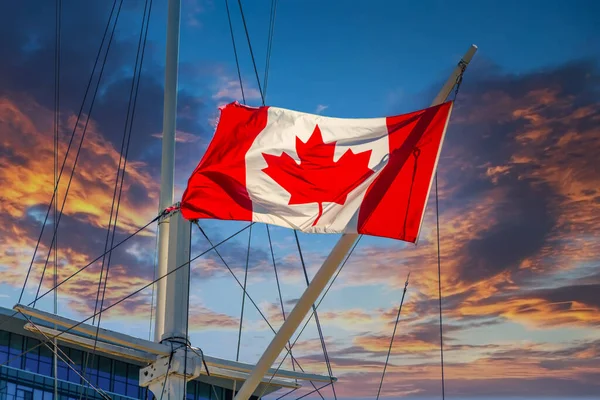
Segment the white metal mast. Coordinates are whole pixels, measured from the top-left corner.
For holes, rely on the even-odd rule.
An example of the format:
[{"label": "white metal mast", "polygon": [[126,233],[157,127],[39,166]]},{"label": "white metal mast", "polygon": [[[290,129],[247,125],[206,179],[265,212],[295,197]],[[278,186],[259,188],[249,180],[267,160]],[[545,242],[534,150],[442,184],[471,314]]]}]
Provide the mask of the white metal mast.
[{"label": "white metal mast", "polygon": [[[177,100],[178,70],[180,23],[180,10],[181,0],[168,0],[168,9],[166,43],[166,57],[165,70],[162,151],[159,213],[174,204],[174,173],[176,118]],[[158,277],[164,276],[167,272],[169,235],[169,217],[159,219],[158,226]],[[167,295],[167,279],[160,279],[157,284],[156,316],[154,337],[157,342],[161,340],[164,332],[165,314],[165,307]]]},{"label": "white metal mast", "polygon": [[[156,306],[155,341],[171,345],[171,355],[159,357],[154,363],[140,370],[140,385],[149,387],[155,397],[167,400],[181,400],[185,395],[187,382],[201,374],[202,360],[193,353],[188,352],[189,339],[187,335],[189,302],[189,283],[191,223],[185,220],[178,210],[160,218],[158,228],[158,277],[165,277],[158,281]],[[181,0],[168,0],[163,123],[161,175],[159,213],[173,205],[177,98]]]},{"label": "white metal mast", "polygon": [[[248,400],[269,369],[309,311],[357,239],[359,234],[344,234],[335,246],[287,318],[259,360],[256,366],[235,397],[235,400]],[[460,61],[447,81],[432,103],[433,106],[443,103],[451,92],[458,78],[462,74],[477,50],[476,46],[472,45]]]}]

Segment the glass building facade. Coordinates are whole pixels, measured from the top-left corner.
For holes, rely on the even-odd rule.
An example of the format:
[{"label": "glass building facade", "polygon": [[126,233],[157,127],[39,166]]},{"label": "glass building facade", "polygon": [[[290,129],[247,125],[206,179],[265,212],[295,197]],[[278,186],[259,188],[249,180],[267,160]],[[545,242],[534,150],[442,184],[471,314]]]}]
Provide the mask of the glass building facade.
[{"label": "glass building facade", "polygon": [[[71,367],[59,359],[57,372],[58,400],[102,399],[99,393],[89,387],[73,369],[77,370],[82,375],[86,362],[85,377],[92,385],[103,390],[113,400],[136,399],[155,399],[151,392],[139,386],[139,371],[141,367],[137,365],[68,347],[59,344],[59,348],[77,365]],[[53,352],[44,345],[34,348],[41,343],[37,339],[12,332],[0,330],[0,400],[45,400],[54,399],[54,391],[55,381],[53,367]],[[188,382],[187,400],[232,400],[232,390],[197,381]],[[31,349],[27,354],[21,354]]]}]

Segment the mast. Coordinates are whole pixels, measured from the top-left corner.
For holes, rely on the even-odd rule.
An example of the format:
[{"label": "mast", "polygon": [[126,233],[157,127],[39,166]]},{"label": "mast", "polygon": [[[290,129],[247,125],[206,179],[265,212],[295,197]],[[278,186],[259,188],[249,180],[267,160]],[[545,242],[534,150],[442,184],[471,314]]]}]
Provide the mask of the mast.
[{"label": "mast", "polygon": [[[174,204],[174,176],[175,142],[177,98],[180,21],[180,10],[181,0],[168,0],[168,7],[166,41],[166,51],[164,97],[163,124],[162,149],[161,174],[159,208],[159,213]],[[161,218],[158,223],[158,271],[157,276],[165,276],[168,271],[169,223],[169,216]],[[159,343],[165,330],[165,310],[167,295],[167,278],[157,281],[156,314],[154,340]]]},{"label": "mast", "polygon": [[[154,341],[170,345],[171,351],[169,357],[159,356],[154,363],[140,370],[140,385],[148,387],[155,397],[167,400],[182,400],[186,394],[186,383],[199,375],[202,363],[198,356],[192,353],[188,354],[189,341],[188,336],[189,286],[191,231],[191,223],[183,218],[178,210],[160,217],[158,228],[158,277],[165,277],[158,281]],[[161,177],[159,209],[159,214],[173,205],[176,119],[181,0],[168,0],[163,123]]]},{"label": "mast", "polygon": [[[357,239],[360,235],[352,233],[353,234],[343,234],[297,303],[259,360],[249,377],[244,383],[235,397],[235,400],[248,400],[269,369],[309,311]],[[432,103],[433,106],[443,103],[451,92],[457,81],[468,65],[477,50],[476,46],[472,45],[460,61]]]}]

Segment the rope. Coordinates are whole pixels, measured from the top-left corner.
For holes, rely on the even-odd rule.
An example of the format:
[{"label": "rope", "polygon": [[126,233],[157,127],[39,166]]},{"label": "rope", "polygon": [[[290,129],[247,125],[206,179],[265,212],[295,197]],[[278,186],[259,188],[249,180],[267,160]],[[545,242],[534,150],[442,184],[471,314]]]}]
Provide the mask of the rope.
[{"label": "rope", "polygon": [[266,58],[265,65],[265,72],[263,82],[263,88],[265,102],[267,97],[268,77],[272,47],[273,38],[274,34],[274,30],[275,18],[276,14],[277,0],[272,0],[271,3],[269,30],[267,46]]},{"label": "rope", "polygon": [[[147,41],[147,37],[150,15],[152,8],[152,0],[146,0],[142,20],[130,92],[129,96],[129,100],[121,149],[110,213],[105,244],[105,254],[109,246],[109,235],[111,235],[111,221],[112,223],[112,236],[110,239],[110,247],[113,248],[114,244],[120,206],[131,139],[133,124],[134,119],[144,54]],[[92,353],[87,353],[85,366],[82,372],[85,376],[91,354],[92,361],[97,350],[98,335],[101,323],[102,313],[99,313],[98,320]],[[104,280],[100,302],[100,311],[104,303],[110,268],[111,264],[112,252],[108,252],[108,259],[106,263],[106,273]],[[100,296],[100,291],[106,256],[103,256],[94,311],[96,313]],[[118,175],[122,172],[120,182]],[[114,210],[114,222],[112,220]],[[94,317],[92,324],[96,321]],[[85,398],[87,399],[87,390]]]},{"label": "rope", "polygon": [[439,312],[440,347],[441,377],[442,399],[445,400],[445,390],[444,367],[443,337],[443,328],[442,305],[441,271],[441,262],[440,239],[439,216],[439,207],[438,184],[438,176],[436,171],[435,178],[435,192],[436,214],[436,223],[437,245],[437,256],[438,278],[438,290]]},{"label": "rope", "polygon": [[[318,332],[327,368],[331,383],[332,391],[335,399],[337,400],[337,396],[333,379],[333,373],[324,338],[316,307],[313,302],[312,306],[315,322]],[[305,263],[302,252],[298,235],[296,230],[294,230],[294,233],[301,262],[307,286],[309,286],[310,282],[307,272]]]},{"label": "rope", "polygon": [[232,25],[229,7],[228,4],[228,0],[225,0],[225,4],[226,8],[230,31],[231,37],[234,53],[237,70],[241,91],[243,103],[246,104],[246,102],[242,80],[239,62],[236,46],[235,41]]},{"label": "rope", "polygon": [[[154,284],[182,268],[211,251],[215,249],[247,229],[248,229],[251,224],[239,230],[225,239],[214,245],[210,248],[202,252],[189,260],[163,275],[122,298],[109,306],[101,310],[97,313],[84,319],[62,331],[60,333],[49,338],[49,340],[55,339],[85,323],[90,320],[98,314],[105,312],[115,307],[125,301],[138,294]],[[0,367],[8,364],[12,361],[40,347],[44,343],[41,343],[5,361],[4,363],[0,364]],[[13,316],[19,313],[18,311]]]},{"label": "rope", "polygon": [[377,393],[376,400],[379,400],[381,390],[383,383],[391,352],[396,331],[398,325],[401,312],[405,296],[409,282],[410,272],[409,272],[406,280],[403,292],[396,319],[387,354],[378,391]]},{"label": "rope", "polygon": [[[97,261],[104,256],[104,253],[83,267],[78,270],[68,277],[32,301],[26,306],[31,306],[34,302],[41,299],[50,293],[54,291],[59,287],[64,284],[77,275],[92,265]],[[148,223],[131,234],[109,250],[110,251],[114,250],[145,229],[150,225],[155,222],[161,217],[165,215],[165,211]],[[15,312],[10,315],[5,317],[0,323],[0,327],[1,327],[12,318],[20,312]]]},{"label": "rope", "polygon": [[[62,174],[74,139],[76,127],[77,127],[82,114],[85,101],[87,97],[100,56],[112,18],[117,0],[114,1],[105,30],[104,35],[97,54],[89,81],[84,94],[84,98],[82,102],[70,140],[63,161],[53,193],[53,195],[48,205],[46,213],[33,254],[19,298],[18,303],[20,303],[22,299],[32,268],[41,240],[49,215],[52,205],[55,200],[55,197]],[[53,244],[49,247],[52,248]]]},{"label": "rope", "polygon": [[[325,291],[316,305],[317,310],[333,285],[339,275],[343,269],[350,257],[353,253],[361,239],[362,239],[363,235],[360,235],[349,252],[344,261],[330,283]],[[292,344],[275,370],[267,383],[267,387],[272,380],[283,364],[285,360],[290,353],[292,348],[293,348],[308,325],[314,315],[315,315],[314,310],[304,324],[302,328],[296,337]],[[266,387],[261,394],[258,398],[260,398],[265,394]]]},{"label": "rope", "polygon": [[[445,400],[445,386],[444,363],[443,331],[443,321],[442,298],[441,267],[440,225],[439,220],[439,203],[438,180],[438,174],[436,170],[435,177],[435,194],[436,216],[436,229],[437,251],[438,286],[439,319],[440,343],[440,356],[441,378],[442,400]],[[456,101],[460,87],[462,83],[464,73],[467,65],[462,59],[459,63],[461,68],[461,72],[457,78],[455,84],[454,101]]]},{"label": "rope", "polygon": [[[65,192],[65,196],[63,200],[58,218],[56,222],[57,228],[62,217],[65,204],[75,171],[75,170],[87,129],[91,116],[102,77],[111,45],[113,40],[119,16],[122,8],[123,0],[121,0],[116,16],[115,21],[107,47],[107,48],[100,71],[97,85],[94,92],[85,124],[82,132],[82,136],[79,145],[75,158],[74,163]],[[36,298],[38,297],[42,284],[50,255],[51,250],[54,244],[56,237],[53,235],[46,259],[36,294]],[[79,122],[77,121],[74,126],[73,137]],[[35,300],[33,305],[35,308]],[[61,176],[62,174],[62,168],[61,170]]]},{"label": "rope", "polygon": [[[286,318],[285,310],[282,295],[281,288],[278,276],[277,268],[275,260],[273,248],[270,233],[269,225],[265,224],[266,229],[267,233],[272,260],[277,287],[280,304],[281,309],[284,322],[285,322]],[[293,360],[293,353],[292,355],[292,368],[295,372],[295,364]],[[288,339],[288,346],[291,347],[290,341]]]},{"label": "rope", "polygon": [[[189,297],[191,282],[191,269],[188,264],[187,273],[187,288],[188,298],[184,299],[182,295],[181,300],[181,304],[180,305],[181,309],[186,308],[186,333],[186,343],[184,363],[184,394],[183,398],[187,400],[187,366],[188,350],[191,346],[190,347],[189,334]],[[188,254],[191,254],[191,239],[188,246]],[[189,227],[190,231],[190,239],[192,234],[192,226],[190,223]],[[183,281],[182,283],[182,291],[183,289]],[[203,363],[204,360],[202,356]]]},{"label": "rope", "polygon": [[[54,166],[54,189],[53,196],[55,200],[58,196],[59,146],[60,116],[60,54],[62,18],[62,0],[56,0],[56,13],[55,17],[56,21],[55,40],[55,60],[54,103],[55,107],[54,114]],[[58,202],[53,200],[54,206],[54,215],[53,213],[55,243],[54,248],[54,258],[53,285],[56,286],[58,282],[58,226],[57,222],[58,212]],[[54,392],[54,398],[58,398],[58,359],[57,355],[58,343],[54,340],[53,368],[54,376],[53,386]],[[58,314],[58,290],[54,290],[54,306],[53,308],[54,314]]]},{"label": "rope", "polygon": [[248,240],[247,253],[244,278],[242,299],[240,319],[239,327],[237,348],[236,355],[236,361],[239,361],[239,356],[240,350],[243,321],[245,305],[246,294],[249,262],[251,245],[252,231],[252,226],[250,226]]},{"label": "rope", "polygon": [[260,80],[257,69],[254,55],[245,18],[242,5],[241,0],[238,0],[238,3],[245,32],[254,69],[255,75],[257,82],[259,91],[263,105],[265,104],[265,99],[261,85]]},{"label": "rope", "polygon": [[[207,375],[209,378],[211,375],[209,371],[208,366],[205,360],[203,351],[199,348],[197,350],[190,346],[189,345],[189,349],[201,358],[204,367]],[[213,384],[209,383],[217,400],[219,400],[219,397]],[[234,383],[235,385],[235,380]]]},{"label": "rope", "polygon": [[325,388],[330,385],[334,386],[333,385],[332,383],[327,383],[319,388],[315,388],[315,390],[309,392],[295,399],[298,400],[299,400],[308,396],[312,394],[316,391],[319,391]]},{"label": "rope", "polygon": [[281,396],[276,399],[277,400],[279,400],[296,391],[300,388],[297,387],[287,392]]},{"label": "rope", "polygon": [[[208,242],[212,247],[206,251],[214,250],[217,255],[241,288],[244,292],[245,295],[271,330],[272,332],[276,334],[276,330],[274,328],[270,323],[262,311],[258,306],[254,300],[247,291],[237,277],[231,268],[216,248],[206,233],[196,219],[195,223],[198,228]],[[292,359],[296,364],[301,371],[304,372],[304,370],[300,364],[292,355]],[[292,349],[285,347],[288,352]],[[312,381],[311,385],[316,388],[316,387]],[[249,226],[254,224],[253,222]],[[248,228],[248,226],[245,228],[244,229]]]},{"label": "rope", "polygon": [[[21,312],[20,314],[42,335],[46,338],[46,341],[42,341],[36,348],[43,344],[54,353],[55,356],[59,358],[81,378],[86,383],[102,397],[107,400],[112,400],[101,388],[97,388],[93,385],[81,374],[72,365],[76,365],[66,354],[63,350],[58,347],[55,349],[46,342],[53,340],[47,336],[27,315]],[[64,355],[62,356],[58,354],[59,351]]]}]

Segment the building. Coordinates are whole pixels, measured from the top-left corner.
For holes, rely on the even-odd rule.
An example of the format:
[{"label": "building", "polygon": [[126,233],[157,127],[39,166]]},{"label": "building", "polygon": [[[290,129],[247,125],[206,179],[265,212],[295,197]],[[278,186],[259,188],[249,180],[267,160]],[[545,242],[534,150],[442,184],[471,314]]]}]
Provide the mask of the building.
[{"label": "building", "polygon": [[[48,400],[54,398],[55,383],[53,363],[53,351],[40,342],[41,334],[27,329],[28,321],[20,314],[15,315],[13,310],[0,307],[0,400]],[[100,348],[93,354],[86,348],[73,343],[59,343],[59,347],[76,366],[73,368],[59,358],[56,379],[59,400],[104,399],[97,391],[87,386],[82,378],[83,365],[87,363],[85,378],[93,385],[103,390],[113,400],[146,399],[154,399],[153,395],[145,388],[139,386],[139,371],[146,363],[124,355],[120,356],[107,352]],[[187,384],[187,400],[232,400],[233,396],[234,379],[228,379],[227,374],[218,372],[210,376],[202,375]],[[283,387],[293,388],[298,386],[295,380],[274,379],[266,389],[265,394],[271,393]],[[327,381],[329,377],[294,373],[289,371],[281,372],[291,378]],[[48,323],[38,319],[31,319],[36,325],[48,327]],[[244,378],[239,367],[232,375]],[[246,365],[223,360],[224,365]],[[264,384],[259,387],[261,393],[265,388]],[[237,388],[243,379],[238,379]],[[252,400],[258,400],[255,395]]]}]

